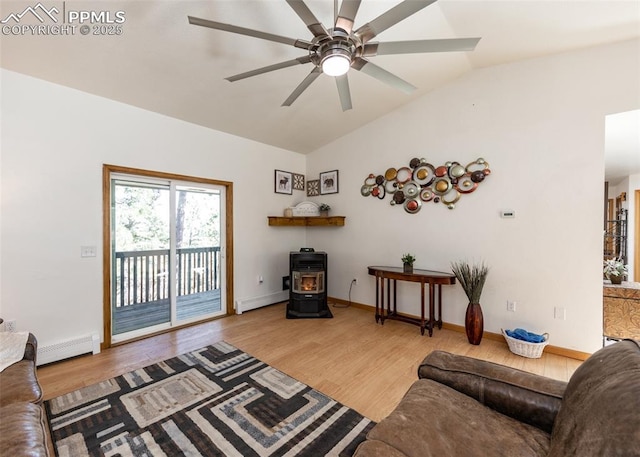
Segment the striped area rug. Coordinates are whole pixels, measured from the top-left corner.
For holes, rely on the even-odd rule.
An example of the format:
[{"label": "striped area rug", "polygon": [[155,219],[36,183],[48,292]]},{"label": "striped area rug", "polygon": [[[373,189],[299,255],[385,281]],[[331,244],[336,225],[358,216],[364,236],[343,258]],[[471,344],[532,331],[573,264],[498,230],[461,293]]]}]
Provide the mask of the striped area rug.
[{"label": "striped area rug", "polygon": [[45,402],[53,439],[59,457],[105,456],[137,457],[218,456],[250,457],[255,456],[350,456],[374,423],[352,410],[225,342],[221,342],[70,393]]}]

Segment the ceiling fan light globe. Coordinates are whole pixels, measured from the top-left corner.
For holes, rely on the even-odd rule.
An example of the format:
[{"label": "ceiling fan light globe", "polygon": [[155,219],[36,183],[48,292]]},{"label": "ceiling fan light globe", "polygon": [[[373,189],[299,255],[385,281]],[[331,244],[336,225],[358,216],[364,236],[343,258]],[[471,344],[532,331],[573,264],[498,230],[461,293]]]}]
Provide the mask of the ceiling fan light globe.
[{"label": "ceiling fan light globe", "polygon": [[347,56],[339,54],[333,54],[323,59],[322,64],[322,72],[330,76],[339,76],[343,75],[347,73],[350,67],[351,61]]}]

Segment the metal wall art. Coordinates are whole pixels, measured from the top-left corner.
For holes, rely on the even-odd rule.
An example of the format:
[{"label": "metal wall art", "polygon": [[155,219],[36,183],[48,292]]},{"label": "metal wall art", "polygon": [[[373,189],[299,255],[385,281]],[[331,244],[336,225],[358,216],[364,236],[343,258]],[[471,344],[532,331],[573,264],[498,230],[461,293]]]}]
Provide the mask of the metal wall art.
[{"label": "metal wall art", "polygon": [[366,197],[370,196],[382,200],[389,194],[391,198],[390,205],[402,205],[409,214],[417,213],[424,203],[432,202],[437,203],[442,202],[450,209],[454,209],[456,204],[463,194],[473,193],[491,172],[488,162],[480,158],[464,166],[457,162],[447,162],[443,165],[436,167],[427,162],[425,158],[412,158],[408,166],[397,168],[389,168],[382,175],[369,174],[361,188],[361,194]]}]

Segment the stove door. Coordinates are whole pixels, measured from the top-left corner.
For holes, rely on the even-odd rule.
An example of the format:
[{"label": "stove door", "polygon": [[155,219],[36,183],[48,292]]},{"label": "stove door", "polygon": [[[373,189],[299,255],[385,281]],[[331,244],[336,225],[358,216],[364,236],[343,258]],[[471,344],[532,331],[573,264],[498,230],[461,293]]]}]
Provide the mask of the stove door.
[{"label": "stove door", "polygon": [[323,293],[325,288],[324,285],[324,271],[292,271],[293,280],[292,291],[299,294],[316,294]]}]

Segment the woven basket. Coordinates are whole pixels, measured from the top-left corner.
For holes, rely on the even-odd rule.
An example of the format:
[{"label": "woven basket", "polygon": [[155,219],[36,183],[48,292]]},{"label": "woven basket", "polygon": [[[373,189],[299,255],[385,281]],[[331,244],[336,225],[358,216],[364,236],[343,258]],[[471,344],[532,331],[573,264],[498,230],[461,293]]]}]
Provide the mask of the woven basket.
[{"label": "woven basket", "polygon": [[548,344],[549,337],[548,333],[543,333],[544,341],[540,343],[534,343],[521,340],[508,336],[505,331],[501,329],[503,335],[506,340],[509,348],[514,354],[530,358],[540,358],[546,345]]}]

